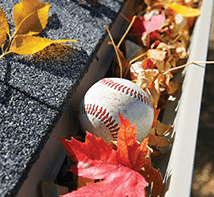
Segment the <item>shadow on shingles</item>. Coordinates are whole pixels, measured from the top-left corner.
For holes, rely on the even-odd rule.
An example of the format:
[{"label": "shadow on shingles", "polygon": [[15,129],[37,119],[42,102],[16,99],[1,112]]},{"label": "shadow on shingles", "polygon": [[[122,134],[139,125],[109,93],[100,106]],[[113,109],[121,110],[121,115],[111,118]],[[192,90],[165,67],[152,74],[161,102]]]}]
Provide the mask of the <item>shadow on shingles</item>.
[{"label": "shadow on shingles", "polygon": [[[33,55],[29,55],[25,56],[21,55],[9,54],[0,60],[2,66],[0,70],[3,70],[0,73],[0,82],[2,82],[7,86],[9,86],[23,93],[25,96],[33,98],[35,100],[52,108],[56,107],[61,109],[61,105],[71,96],[71,92],[74,91],[81,79],[85,74],[89,67],[89,57],[85,51],[81,48],[70,42],[71,46],[64,45],[58,44],[51,45],[43,50]],[[10,100],[10,92],[7,90],[6,95],[8,96],[8,100]],[[7,106],[7,103],[3,104]]]},{"label": "shadow on shingles", "polygon": [[6,110],[12,101],[13,99],[12,93],[13,95],[11,87],[3,85],[4,84],[0,82],[0,105],[2,104],[5,108]]},{"label": "shadow on shingles", "polygon": [[61,27],[62,29],[62,24],[59,18],[58,17],[57,13],[53,13],[52,15],[48,17],[48,22],[45,28],[40,34],[41,37],[46,37],[44,38],[48,37],[47,33],[46,32],[51,29],[56,30],[60,29]]},{"label": "shadow on shingles", "polygon": [[62,25],[56,13],[53,13],[50,17],[49,15],[48,22],[46,28],[48,29],[52,29],[56,30],[63,27],[62,26]]},{"label": "shadow on shingles", "polygon": [[[114,20],[118,13],[114,11],[108,7],[107,7],[104,5],[100,3],[99,4],[99,0],[88,0],[88,3],[85,3],[83,0],[81,4],[80,1],[81,0],[75,0],[74,2],[78,4],[81,7],[89,11],[91,16],[94,17],[103,18],[103,15],[105,15],[105,16],[113,21],[114,21]],[[122,3],[118,1],[116,2],[119,3],[122,5]]]},{"label": "shadow on shingles", "polygon": [[[5,85],[4,91],[2,90],[3,86],[2,85],[1,92],[1,98],[0,98],[3,105],[7,108],[12,97],[12,93],[11,88],[7,86],[7,88]],[[6,71],[4,77],[4,84],[8,84],[9,81],[11,77],[11,64],[8,62],[7,61],[6,67]]]},{"label": "shadow on shingles", "polygon": [[[62,78],[66,78],[70,80],[74,80],[74,75],[77,74],[81,73],[82,70],[87,69],[87,62],[89,61],[89,57],[86,52],[86,51],[79,47],[80,46],[76,47],[74,43],[70,43],[71,46],[64,45],[60,44],[53,44],[47,47],[43,50],[32,55],[26,56],[19,55],[9,56],[5,57],[7,63],[6,76],[6,83],[11,78],[10,74],[13,72],[9,66],[10,62],[12,64],[16,63],[30,68],[27,70],[31,70],[36,74],[37,71],[44,71],[49,73],[52,75],[57,76]],[[22,73],[23,71],[23,77],[25,74],[25,70],[21,70]]]},{"label": "shadow on shingles", "polygon": [[[31,59],[30,60],[32,63],[36,65],[37,69],[39,69],[43,71],[46,71],[54,75],[56,75],[65,78],[72,79],[74,74],[78,71],[83,68],[89,59],[89,57],[86,52],[82,49],[75,49],[75,47],[59,44],[53,44],[41,51],[33,55]],[[72,42],[71,45],[73,45]]]}]

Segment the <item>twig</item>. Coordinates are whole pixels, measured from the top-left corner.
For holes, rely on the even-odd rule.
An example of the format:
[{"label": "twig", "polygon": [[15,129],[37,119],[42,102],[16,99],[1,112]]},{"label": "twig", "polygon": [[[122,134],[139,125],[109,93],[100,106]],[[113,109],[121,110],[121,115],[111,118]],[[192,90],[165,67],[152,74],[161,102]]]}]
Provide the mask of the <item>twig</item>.
[{"label": "twig", "polygon": [[120,69],[120,78],[122,78],[122,63],[118,53],[118,49],[115,43],[114,42],[113,38],[112,37],[109,29],[107,25],[106,23],[106,28],[110,38],[111,42],[108,43],[112,44],[115,50],[115,51],[118,61]]},{"label": "twig", "polygon": [[189,65],[194,64],[214,64],[214,61],[193,61],[191,62],[190,62],[186,64],[176,67],[170,69],[163,73],[163,75],[167,74],[167,73],[171,72],[184,68]]},{"label": "twig", "polygon": [[136,61],[140,58],[146,55],[148,53],[146,52],[142,54],[131,60],[130,61],[129,63],[131,64]]},{"label": "twig", "polygon": [[138,16],[134,16],[132,19],[132,20],[127,29],[123,36],[120,40],[118,44],[117,45],[118,49],[125,38],[133,24],[137,17]]}]

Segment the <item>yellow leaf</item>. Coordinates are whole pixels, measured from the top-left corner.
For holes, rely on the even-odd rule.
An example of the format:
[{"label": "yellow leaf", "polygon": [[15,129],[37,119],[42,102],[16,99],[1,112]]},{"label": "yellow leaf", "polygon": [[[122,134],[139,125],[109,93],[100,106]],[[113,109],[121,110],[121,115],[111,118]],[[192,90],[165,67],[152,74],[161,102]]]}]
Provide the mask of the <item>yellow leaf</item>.
[{"label": "yellow leaf", "polygon": [[0,47],[3,47],[6,40],[7,33],[9,36],[9,26],[6,18],[4,13],[2,9],[0,7]]},{"label": "yellow leaf", "polygon": [[185,17],[194,17],[199,16],[201,12],[200,13],[200,9],[196,9],[182,5],[179,5],[175,3],[171,3],[169,4],[165,4],[172,9],[177,13]]},{"label": "yellow leaf", "polygon": [[20,3],[15,5],[13,9],[13,15],[14,21],[16,28],[16,32],[14,35],[26,34],[31,35],[36,35],[40,33],[46,26],[48,21],[48,12],[50,7],[50,3],[44,3],[40,1],[34,0],[24,0]]},{"label": "yellow leaf", "polygon": [[10,49],[8,53],[14,53],[26,55],[30,55],[40,51],[44,49],[46,47],[54,43],[72,42],[78,42],[75,40],[56,40],[56,41],[45,38],[38,37],[34,36],[22,35],[20,35],[15,37],[11,45]]},{"label": "yellow leaf", "polygon": [[33,12],[45,6],[45,3],[41,2],[42,1],[32,0],[22,0],[20,3],[15,5],[13,9],[13,15],[15,26],[18,27],[19,25],[23,20],[25,18]]}]

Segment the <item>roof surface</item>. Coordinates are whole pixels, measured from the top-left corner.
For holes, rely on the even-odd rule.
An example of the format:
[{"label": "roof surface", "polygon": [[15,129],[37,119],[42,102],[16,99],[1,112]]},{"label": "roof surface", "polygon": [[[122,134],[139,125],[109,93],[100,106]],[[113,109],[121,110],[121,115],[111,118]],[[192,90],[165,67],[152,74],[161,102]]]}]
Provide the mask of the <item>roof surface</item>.
[{"label": "roof surface", "polygon": [[[32,56],[8,55],[0,59],[0,141],[0,196],[14,196],[18,191],[35,161],[37,160],[41,151],[51,132],[58,120],[70,98],[86,72],[93,58],[97,52],[106,35],[105,24],[112,24],[121,8],[124,0],[103,0],[98,2],[96,6],[84,1],[80,5],[77,1],[69,0],[50,0],[49,20],[46,28],[39,36],[55,40],[60,39],[76,39],[80,44],[71,43],[70,46],[50,46],[43,51]],[[12,14],[12,10],[15,4],[21,2],[16,0],[11,1],[5,0],[1,0],[0,6],[6,14],[12,35],[15,30]]]}]

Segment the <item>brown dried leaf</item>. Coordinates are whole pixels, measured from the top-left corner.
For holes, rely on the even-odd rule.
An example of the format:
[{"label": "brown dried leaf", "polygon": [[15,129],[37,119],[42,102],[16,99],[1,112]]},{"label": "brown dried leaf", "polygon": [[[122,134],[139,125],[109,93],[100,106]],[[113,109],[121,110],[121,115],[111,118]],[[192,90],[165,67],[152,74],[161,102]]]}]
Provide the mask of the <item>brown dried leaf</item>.
[{"label": "brown dried leaf", "polygon": [[179,14],[176,14],[174,18],[174,23],[175,21],[174,27],[171,29],[173,34],[176,35],[177,35],[182,28],[187,24],[187,21],[185,17]]},{"label": "brown dried leaf", "polygon": [[185,47],[181,45],[180,45],[178,46],[177,46],[175,51],[177,56],[179,57],[177,58],[184,59],[182,58],[187,58],[188,56],[188,54]]},{"label": "brown dried leaf", "polygon": [[148,49],[150,46],[150,34],[146,34],[144,35],[143,35],[141,39],[142,41],[143,46],[144,46]]},{"label": "brown dried leaf", "polygon": [[136,61],[138,62],[133,63],[130,68],[130,75],[132,80],[135,81],[137,80],[139,73],[143,72],[144,70],[142,66],[142,62],[140,61]]},{"label": "brown dried leaf", "polygon": [[15,5],[13,9],[13,14],[14,22],[16,27],[16,31],[14,35],[26,34],[31,35],[36,35],[40,33],[46,26],[48,21],[48,12],[50,7],[50,3],[44,3],[40,1],[34,0],[22,0],[20,3]]},{"label": "brown dried leaf", "polygon": [[151,5],[151,0],[146,0],[144,1],[148,7],[149,6]]},{"label": "brown dried leaf", "polygon": [[165,51],[169,57],[170,53],[171,55],[170,49],[171,49],[170,45],[163,42],[160,42],[157,47],[157,49],[162,50],[160,51]]},{"label": "brown dried leaf", "polygon": [[160,89],[159,82],[157,78],[152,85],[151,84],[149,88],[148,88],[150,92],[152,97],[151,101],[155,109],[157,109],[158,105],[158,102],[161,94]]},{"label": "brown dried leaf", "polygon": [[165,147],[169,145],[169,142],[162,137],[160,136],[150,134],[149,133],[147,137],[149,138],[148,145],[151,147]]},{"label": "brown dried leaf", "polygon": [[170,96],[171,93],[171,95],[175,93],[181,86],[181,82],[177,82],[173,80],[171,80],[168,85],[168,89],[167,92]]},{"label": "brown dried leaf", "polygon": [[173,94],[181,87],[181,83],[174,80],[173,79],[173,75],[169,72],[168,72],[164,75],[165,77],[165,82],[167,94]]},{"label": "brown dried leaf", "polygon": [[157,121],[158,123],[157,127],[156,128],[156,132],[155,130],[156,135],[161,136],[162,136],[171,131],[172,128],[171,125],[164,125],[166,124],[159,122],[161,121]]},{"label": "brown dried leaf", "polygon": [[149,49],[147,53],[148,58],[150,58],[156,65],[159,71],[159,72],[163,72],[164,70],[164,64],[165,64],[164,60],[166,57],[166,52],[161,50],[153,49]]},{"label": "brown dried leaf", "polygon": [[141,169],[140,173],[145,177],[146,181],[150,184],[151,190],[151,197],[160,197],[163,191],[164,186],[163,183],[162,177],[160,173],[161,172],[159,172],[154,168],[150,165],[146,164],[148,165],[143,165],[145,166]]},{"label": "brown dried leaf", "polygon": [[154,109],[154,119],[153,123],[152,128],[157,127],[158,123],[157,120],[158,122],[158,118],[160,113],[160,109],[156,109],[158,110]]},{"label": "brown dried leaf", "polygon": [[131,65],[126,59],[123,54],[120,50],[113,42],[108,42],[111,44],[112,44],[115,50],[116,54],[115,61],[119,66],[119,67],[120,68],[116,67],[115,72],[116,76],[120,76],[122,79],[122,77],[125,78],[128,76],[128,79],[130,74],[130,69]]},{"label": "brown dried leaf", "polygon": [[149,88],[152,84],[153,83],[155,78],[157,77],[159,73],[157,69],[151,69],[147,70],[143,70],[145,71],[139,73],[137,78],[136,82],[141,88],[146,89],[144,88]]}]

